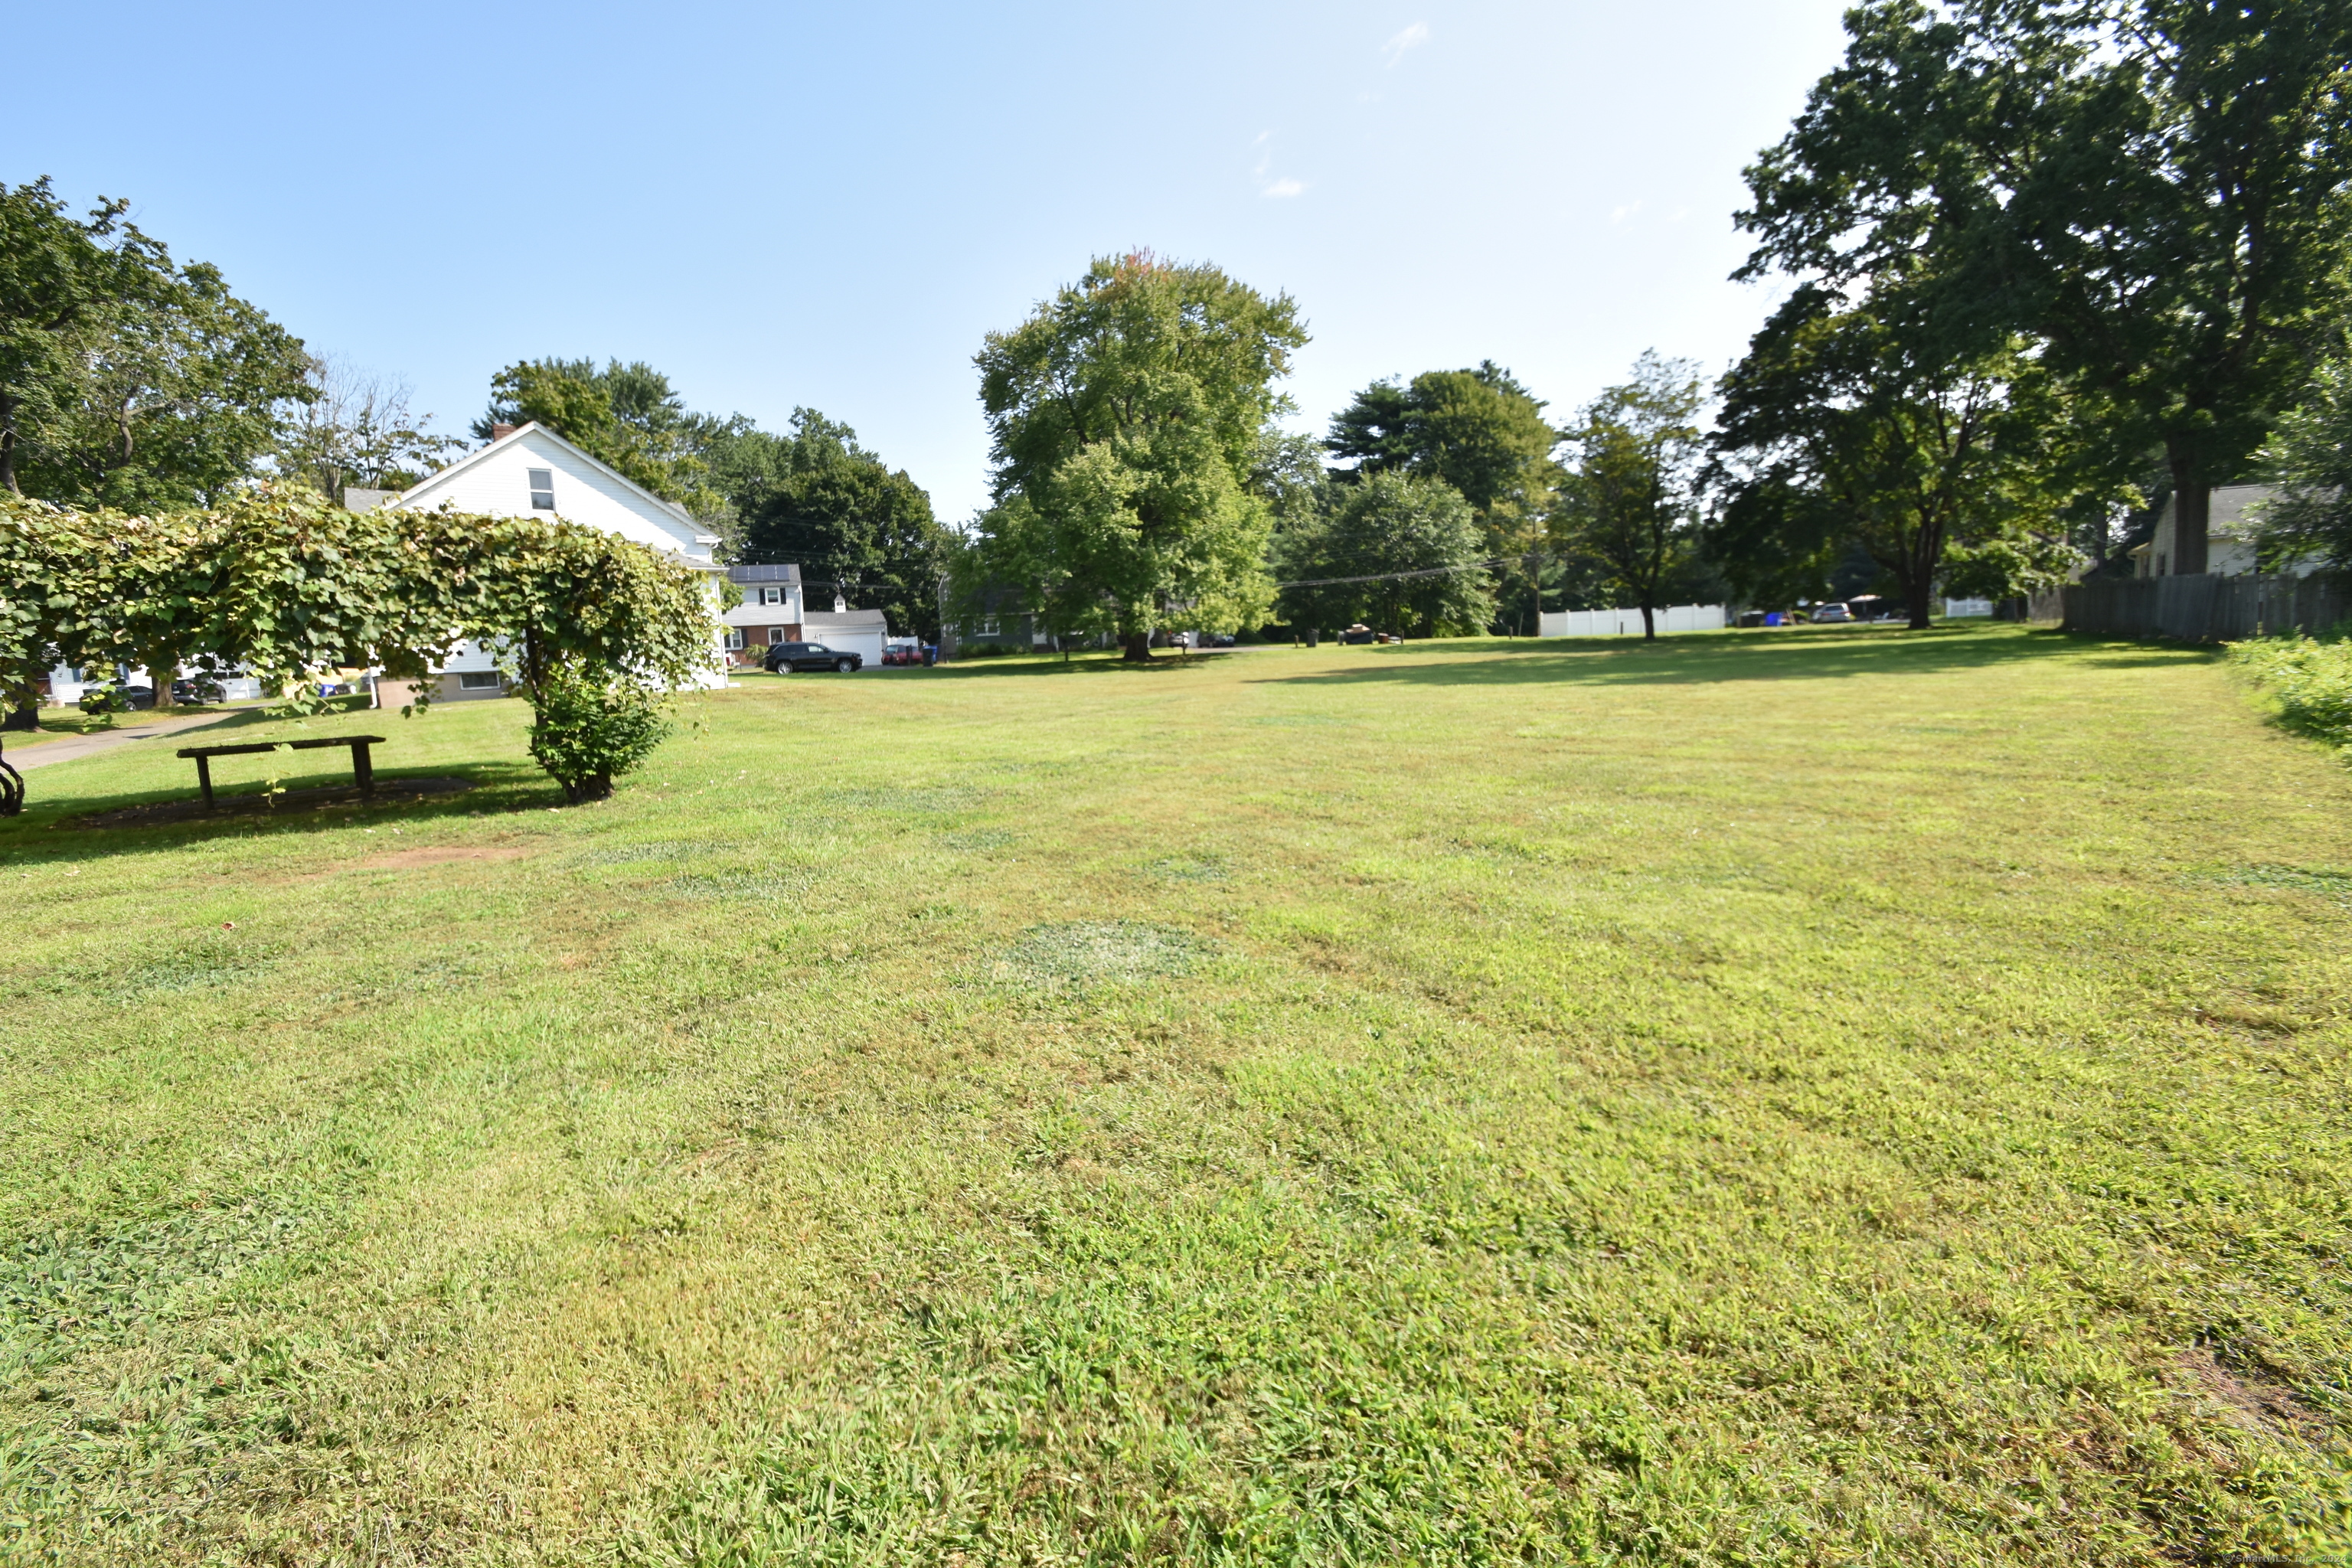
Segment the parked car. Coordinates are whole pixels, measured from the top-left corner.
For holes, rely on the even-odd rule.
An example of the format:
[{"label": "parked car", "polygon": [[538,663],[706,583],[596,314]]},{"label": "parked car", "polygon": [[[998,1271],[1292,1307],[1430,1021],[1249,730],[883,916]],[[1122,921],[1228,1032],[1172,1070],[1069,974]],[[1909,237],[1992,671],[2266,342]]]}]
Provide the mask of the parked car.
[{"label": "parked car", "polygon": [[191,703],[218,703],[225,700],[225,690],[219,682],[207,678],[174,679],[172,689],[174,701]]},{"label": "parked car", "polygon": [[771,646],[763,658],[764,668],[774,673],[827,670],[847,673],[862,668],[862,656],[853,652],[832,649],[822,644],[801,642],[788,642]]},{"label": "parked car", "polygon": [[924,646],[915,637],[887,639],[880,660],[884,666],[919,666],[925,663]]},{"label": "parked car", "polygon": [[1835,623],[1847,623],[1854,619],[1845,604],[1839,602],[1826,602],[1813,606],[1811,615],[1811,621],[1816,624]]}]

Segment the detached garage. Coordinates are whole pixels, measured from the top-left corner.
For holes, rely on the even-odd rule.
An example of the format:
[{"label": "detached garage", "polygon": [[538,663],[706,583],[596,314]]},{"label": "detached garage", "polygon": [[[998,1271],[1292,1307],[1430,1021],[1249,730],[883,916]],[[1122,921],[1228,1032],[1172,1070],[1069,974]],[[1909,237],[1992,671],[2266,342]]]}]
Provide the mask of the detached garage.
[{"label": "detached garage", "polygon": [[885,613],[879,609],[859,610],[842,609],[828,613],[812,612],[804,615],[803,640],[862,656],[865,668],[879,668],[888,634]]}]

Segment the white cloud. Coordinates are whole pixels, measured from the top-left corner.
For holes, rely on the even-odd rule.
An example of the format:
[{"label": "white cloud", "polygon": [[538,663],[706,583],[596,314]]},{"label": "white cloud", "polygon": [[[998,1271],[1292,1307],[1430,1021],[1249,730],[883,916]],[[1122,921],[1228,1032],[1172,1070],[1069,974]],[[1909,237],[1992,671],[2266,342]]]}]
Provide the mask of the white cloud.
[{"label": "white cloud", "polygon": [[1305,184],[1294,178],[1283,178],[1274,182],[1264,188],[1261,195],[1272,198],[1289,198],[1300,195],[1307,188]]},{"label": "white cloud", "polygon": [[1611,225],[1618,225],[1639,212],[1643,205],[1643,200],[1638,199],[1632,203],[1615,207],[1610,215]]},{"label": "white cloud", "polygon": [[1382,47],[1381,51],[1391,68],[1396,66],[1407,52],[1426,43],[1430,37],[1430,30],[1426,23],[1417,22],[1394,34]]}]

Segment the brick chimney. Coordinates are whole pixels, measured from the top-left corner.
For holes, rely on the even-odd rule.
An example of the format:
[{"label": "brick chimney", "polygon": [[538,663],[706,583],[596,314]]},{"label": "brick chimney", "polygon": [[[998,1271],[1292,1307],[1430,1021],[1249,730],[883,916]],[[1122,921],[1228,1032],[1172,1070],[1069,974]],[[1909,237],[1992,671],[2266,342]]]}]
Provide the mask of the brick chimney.
[{"label": "brick chimney", "polygon": [[518,426],[512,424],[494,423],[491,426],[491,441],[501,440],[514,434]]}]

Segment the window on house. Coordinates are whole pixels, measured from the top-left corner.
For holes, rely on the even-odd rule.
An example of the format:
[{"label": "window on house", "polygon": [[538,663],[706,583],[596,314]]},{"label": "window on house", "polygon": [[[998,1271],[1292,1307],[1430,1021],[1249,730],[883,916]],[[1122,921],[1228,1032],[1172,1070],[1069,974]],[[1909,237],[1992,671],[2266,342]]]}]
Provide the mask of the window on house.
[{"label": "window on house", "polygon": [[779,605],[784,603],[784,595],[782,587],[772,587],[762,588],[761,603],[764,605]]},{"label": "window on house", "polygon": [[555,510],[551,469],[531,468],[528,472],[531,505],[534,510]]},{"label": "window on house", "polygon": [[459,689],[468,690],[499,689],[503,681],[500,671],[462,671],[458,675]]},{"label": "window on house", "polygon": [[745,635],[740,627],[732,627],[728,629],[726,636],[726,647],[730,651],[741,651],[745,646]]},{"label": "window on house", "polygon": [[980,623],[975,635],[985,637],[1000,635],[999,618],[995,616],[984,617]]},{"label": "window on house", "polygon": [[769,639],[772,645],[782,644],[788,640],[785,627],[778,626],[770,628]]}]

